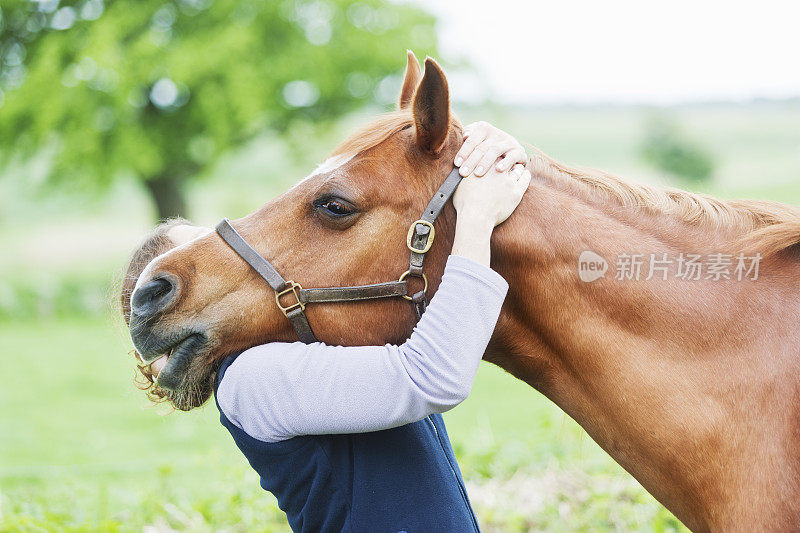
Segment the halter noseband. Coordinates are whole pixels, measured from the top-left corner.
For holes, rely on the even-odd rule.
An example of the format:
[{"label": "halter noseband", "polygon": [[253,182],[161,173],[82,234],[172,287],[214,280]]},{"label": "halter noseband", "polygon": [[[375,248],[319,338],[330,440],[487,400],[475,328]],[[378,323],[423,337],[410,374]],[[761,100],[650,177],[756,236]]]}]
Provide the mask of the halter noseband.
[{"label": "halter noseband", "polygon": [[[435,234],[434,223],[444,206],[454,193],[462,178],[458,168],[453,168],[426,207],[420,218],[410,225],[406,244],[410,251],[409,269],[395,281],[365,285],[345,287],[332,287],[304,289],[300,284],[290,280],[285,280],[271,264],[249,245],[231,225],[226,217],[215,228],[220,237],[252,268],[264,279],[275,292],[275,302],[293,326],[300,340],[305,343],[317,342],[316,338],[305,314],[305,306],[309,303],[355,301],[401,296],[413,302],[417,321],[425,311],[427,304],[426,291],[429,284],[423,270],[425,255],[430,249],[433,243]],[[412,295],[407,294],[407,281],[408,276],[421,278],[423,282],[423,289]],[[284,306],[280,301],[282,296],[291,294],[294,298],[294,302]]]}]

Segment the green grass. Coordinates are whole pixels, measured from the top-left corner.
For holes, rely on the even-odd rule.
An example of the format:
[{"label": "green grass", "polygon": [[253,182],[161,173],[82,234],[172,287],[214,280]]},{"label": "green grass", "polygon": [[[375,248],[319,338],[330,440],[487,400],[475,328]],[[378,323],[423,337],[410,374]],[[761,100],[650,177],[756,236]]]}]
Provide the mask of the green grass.
[{"label": "green grass", "polygon": [[[139,531],[147,525],[193,531],[284,531],[285,521],[273,498],[258,487],[257,479],[218,421],[213,403],[190,413],[160,414],[132,384],[133,364],[125,332],[112,319],[72,319],[0,323],[0,372],[6,381],[0,391],[0,514],[0,529],[7,531]],[[482,522],[488,531],[523,531],[530,528],[567,531],[596,528],[651,531],[678,523],[617,466],[575,424],[531,388],[486,363],[469,400],[447,415],[447,423]],[[509,493],[498,502],[496,496],[504,491]]]},{"label": "green grass", "polygon": [[11,323],[0,326],[0,371],[8,379],[0,394],[2,437],[0,441],[0,491],[2,495],[2,527],[8,530],[141,530],[146,523],[195,531],[228,528],[243,531],[281,529],[284,519],[271,498],[259,492],[256,478],[233,447],[232,440],[218,423],[213,404],[191,413],[160,414],[132,384],[133,367],[122,328],[99,319],[75,320]]}]

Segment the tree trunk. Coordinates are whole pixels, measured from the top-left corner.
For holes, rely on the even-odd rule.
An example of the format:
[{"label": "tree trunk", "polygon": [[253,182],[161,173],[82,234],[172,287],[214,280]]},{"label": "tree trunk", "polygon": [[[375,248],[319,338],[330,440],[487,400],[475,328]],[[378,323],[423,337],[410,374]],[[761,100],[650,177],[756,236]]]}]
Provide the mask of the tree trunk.
[{"label": "tree trunk", "polygon": [[188,215],[187,211],[183,188],[183,181],[174,174],[165,173],[144,182],[147,189],[154,203],[159,221],[163,221],[170,218]]}]

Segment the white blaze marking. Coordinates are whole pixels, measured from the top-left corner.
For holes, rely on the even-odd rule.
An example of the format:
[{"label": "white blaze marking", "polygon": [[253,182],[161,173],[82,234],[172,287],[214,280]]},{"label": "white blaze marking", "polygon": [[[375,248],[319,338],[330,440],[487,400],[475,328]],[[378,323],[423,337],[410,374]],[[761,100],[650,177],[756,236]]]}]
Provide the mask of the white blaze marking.
[{"label": "white blaze marking", "polygon": [[316,168],[313,172],[300,180],[294,185],[291,187],[293,188],[312,177],[322,174],[331,172],[344,165],[350,161],[354,156],[356,154],[341,154],[330,158],[329,158],[319,165]]}]

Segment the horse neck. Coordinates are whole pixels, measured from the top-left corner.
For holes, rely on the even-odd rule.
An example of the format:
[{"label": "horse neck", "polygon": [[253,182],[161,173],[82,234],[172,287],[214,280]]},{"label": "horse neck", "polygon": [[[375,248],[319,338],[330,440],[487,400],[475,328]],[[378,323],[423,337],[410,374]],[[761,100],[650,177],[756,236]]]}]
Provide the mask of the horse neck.
[{"label": "horse neck", "polygon": [[[759,281],[687,281],[681,280],[615,281],[615,260],[621,253],[665,253],[674,258],[683,252],[708,254],[727,251],[736,233],[698,227],[664,214],[641,212],[566,186],[539,171],[515,215],[496,231],[493,241],[493,266],[509,281],[511,289],[486,358],[534,386],[568,413],[614,458],[691,528],[705,529],[718,521],[717,515],[741,493],[741,480],[731,476],[748,475],[747,468],[730,468],[735,460],[758,468],[759,460],[748,455],[742,439],[765,437],[764,432],[780,430],[764,420],[770,402],[791,402],[794,394],[779,398],[777,393],[786,389],[779,376],[800,372],[796,350],[787,355],[785,347],[798,342],[791,327],[781,328],[787,310],[800,311],[784,282],[768,273],[776,265],[762,261]],[[578,256],[589,249],[609,261],[607,277],[589,284],[578,277]]]}]

